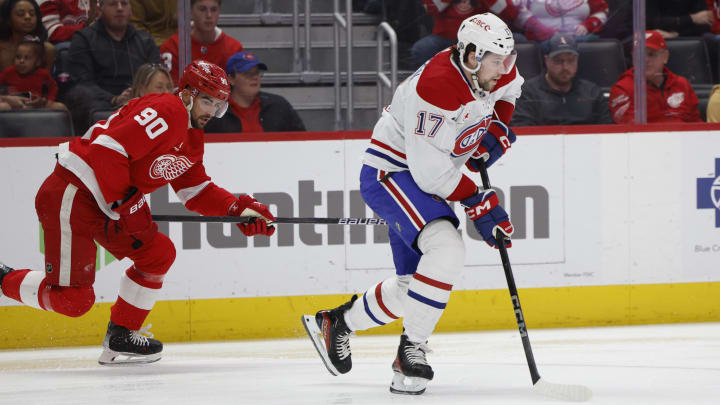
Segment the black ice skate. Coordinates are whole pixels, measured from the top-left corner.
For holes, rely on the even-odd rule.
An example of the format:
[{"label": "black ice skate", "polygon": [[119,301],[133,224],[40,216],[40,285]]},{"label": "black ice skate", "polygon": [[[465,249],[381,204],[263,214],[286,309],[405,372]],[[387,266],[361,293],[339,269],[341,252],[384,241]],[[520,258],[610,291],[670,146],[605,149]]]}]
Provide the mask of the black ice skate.
[{"label": "black ice skate", "polygon": [[151,363],[160,360],[163,347],[161,342],[152,338],[154,336],[147,330],[152,326],[149,325],[136,331],[115,324],[111,321],[108,325],[108,329],[103,342],[103,346],[104,350],[98,361],[102,365],[112,365],[146,363]]},{"label": "black ice skate", "polygon": [[1,287],[4,276],[11,272],[15,270],[7,266],[0,262],[0,296],[2,296],[2,289]]},{"label": "black ice skate", "polygon": [[390,392],[397,394],[419,395],[424,393],[428,382],[433,379],[434,373],[426,359],[426,353],[430,352],[429,348],[423,343],[413,343],[408,340],[407,336],[402,334],[397,356],[392,366],[394,372],[394,376],[390,388]]},{"label": "black ice skate", "polygon": [[346,324],[344,318],[344,313],[352,307],[353,302],[358,298],[355,294],[350,301],[332,310],[320,310],[314,317],[311,315],[303,315],[302,320],[305,328],[322,360],[330,373],[335,376],[349,372],[352,367],[351,354],[349,342],[350,335],[353,333]]}]

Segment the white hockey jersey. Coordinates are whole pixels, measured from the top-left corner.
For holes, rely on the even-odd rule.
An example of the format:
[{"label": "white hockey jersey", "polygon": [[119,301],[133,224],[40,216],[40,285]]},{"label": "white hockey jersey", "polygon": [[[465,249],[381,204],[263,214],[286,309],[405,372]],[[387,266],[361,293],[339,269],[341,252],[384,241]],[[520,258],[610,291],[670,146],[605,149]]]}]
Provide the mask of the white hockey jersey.
[{"label": "white hockey jersey", "polygon": [[363,157],[363,163],[378,169],[390,172],[410,170],[415,181],[423,191],[447,199],[458,187],[464,176],[461,169],[479,145],[493,118],[508,123],[516,100],[521,94],[521,86],[524,80],[515,67],[500,79],[491,92],[475,93],[460,67],[455,64],[448,49],[438,54],[396,88],[391,104],[385,108],[373,131],[369,147]]}]

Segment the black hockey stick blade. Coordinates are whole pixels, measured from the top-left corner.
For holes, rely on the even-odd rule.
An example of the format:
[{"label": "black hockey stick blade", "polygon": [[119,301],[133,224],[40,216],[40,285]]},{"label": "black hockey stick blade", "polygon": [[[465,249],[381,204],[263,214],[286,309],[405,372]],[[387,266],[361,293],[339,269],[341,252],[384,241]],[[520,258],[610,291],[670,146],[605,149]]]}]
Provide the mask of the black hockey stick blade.
[{"label": "black hockey stick blade", "polygon": [[[387,225],[386,221],[380,218],[325,218],[303,217],[277,217],[273,224],[310,224],[363,225]],[[172,215],[152,215],[152,219],[157,222],[193,222],[216,223],[249,223],[255,221],[257,217],[219,216]]]},{"label": "black hockey stick blade", "polygon": [[[505,242],[505,236],[499,229],[496,233],[496,238],[508,287],[515,313],[518,327],[533,385],[535,391],[547,396],[567,401],[583,402],[588,400],[592,397],[592,393],[590,389],[582,385],[560,384],[556,384],[545,381],[540,377],[533,354],[517,289],[514,279]],[[483,186],[486,190],[491,188],[484,160],[480,159],[480,173],[482,180]]]}]

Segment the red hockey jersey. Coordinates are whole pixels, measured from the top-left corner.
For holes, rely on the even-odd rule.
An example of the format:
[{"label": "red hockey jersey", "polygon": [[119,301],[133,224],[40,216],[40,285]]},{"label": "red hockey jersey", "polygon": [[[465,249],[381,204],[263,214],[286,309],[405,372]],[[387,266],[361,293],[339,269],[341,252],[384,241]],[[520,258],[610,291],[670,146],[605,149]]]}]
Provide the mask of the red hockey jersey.
[{"label": "red hockey jersey", "polygon": [[428,14],[432,16],[434,21],[432,33],[446,38],[456,40],[457,38],[457,32],[463,20],[473,15],[481,13],[490,12],[494,13],[506,22],[509,27],[518,14],[518,10],[512,0],[476,0],[476,6],[469,0],[423,0],[423,4]]},{"label": "red hockey jersey", "polygon": [[94,196],[101,210],[112,219],[118,219],[119,215],[111,210],[112,203],[126,198],[132,186],[144,193],[149,193],[169,183],[187,208],[203,215],[227,215],[228,208],[237,199],[231,193],[215,185],[205,171],[203,163],[204,145],[203,130],[188,128],[189,118],[187,111],[179,96],[168,94],[151,94],[131,101],[104,121],[100,121],[89,129],[84,136],[59,145],[58,163],[76,175]]},{"label": "red hockey jersey", "polygon": [[[216,28],[216,36],[214,41],[209,44],[203,44],[191,37],[191,48],[192,60],[202,59],[217,65],[225,70],[228,59],[234,54],[242,51],[243,47],[241,43],[235,39],[227,35],[218,28]],[[176,33],[160,46],[160,55],[167,68],[170,70],[173,80],[177,85],[179,74],[178,62],[179,48],[179,44],[178,34]]]},{"label": "red hockey jersey", "polygon": [[88,19],[88,13],[90,9],[90,1],[97,1],[95,0],[37,0],[42,14],[42,22],[48,33],[48,40],[53,43],[65,41],[69,41],[74,33],[78,30],[82,29]]}]

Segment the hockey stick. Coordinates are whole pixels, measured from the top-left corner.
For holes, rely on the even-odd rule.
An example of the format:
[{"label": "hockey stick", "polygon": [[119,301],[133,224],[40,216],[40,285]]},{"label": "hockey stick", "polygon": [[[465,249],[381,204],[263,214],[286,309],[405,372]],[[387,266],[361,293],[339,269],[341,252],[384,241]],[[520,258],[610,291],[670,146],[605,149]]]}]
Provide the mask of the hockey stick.
[{"label": "hockey stick", "polygon": [[[380,218],[340,218],[288,217],[278,217],[270,223],[283,224],[317,224],[358,225],[387,225],[386,221]],[[180,215],[152,215],[152,219],[157,222],[194,222],[217,223],[250,223],[258,217],[217,216],[202,216]]]},{"label": "hockey stick", "polygon": [[[584,386],[578,385],[555,384],[546,381],[540,377],[535,361],[530,342],[525,321],[519,299],[507,251],[504,234],[499,229],[496,233],[496,237],[503,267],[515,313],[516,319],[527,361],[534,389],[541,394],[563,400],[580,402],[589,400],[592,395],[591,390]],[[484,189],[490,189],[490,184],[484,160],[479,159],[480,173]]]}]

